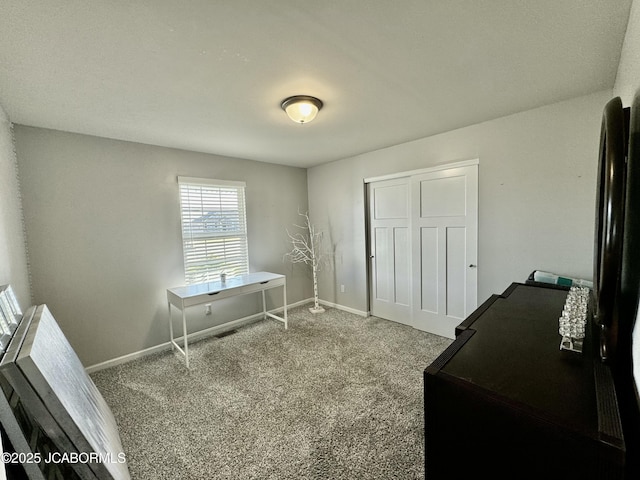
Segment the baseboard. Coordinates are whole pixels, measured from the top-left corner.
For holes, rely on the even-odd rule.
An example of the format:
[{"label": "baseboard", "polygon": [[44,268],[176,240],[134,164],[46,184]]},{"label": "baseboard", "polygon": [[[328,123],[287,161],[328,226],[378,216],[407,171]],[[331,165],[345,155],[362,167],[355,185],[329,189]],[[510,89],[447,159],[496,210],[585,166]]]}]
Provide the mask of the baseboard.
[{"label": "baseboard", "polygon": [[[119,365],[150,355],[171,349],[170,341],[161,344],[128,354],[119,357],[86,367],[86,372],[90,374],[101,370]],[[262,318],[262,312],[259,313],[192,333],[188,335],[189,342],[216,335],[220,333],[247,325]],[[334,308],[365,317],[370,315],[366,312],[319,299],[319,303],[325,306]],[[308,304],[313,302],[313,298],[309,298],[288,305],[288,309]],[[278,313],[284,310],[280,307],[269,311],[272,313]],[[182,336],[175,339],[179,344],[182,340]]]},{"label": "baseboard", "polygon": [[[96,364],[85,368],[85,371],[90,374],[101,370],[119,365],[156,353],[171,349],[171,342],[165,342],[165,343],[151,347]],[[192,333],[188,335],[189,342],[216,335],[226,331],[241,327],[262,319],[263,314],[260,312],[255,314]],[[303,305],[313,301],[313,299],[307,299],[287,305],[288,309]],[[283,306],[269,311],[271,313],[278,313],[283,311]],[[179,345],[182,341],[182,337],[174,338]]]},{"label": "baseboard", "polygon": [[[369,312],[366,312],[355,309],[334,303],[323,300],[319,300],[319,303],[325,306],[334,308],[351,313],[355,314],[360,316],[367,317],[369,316]],[[313,301],[313,299],[310,300]]]},{"label": "baseboard", "polygon": [[[319,304],[329,307],[355,314],[361,316],[366,317],[370,316],[370,312],[366,312],[355,309],[338,304],[330,302],[325,300],[319,299]],[[314,299],[312,297],[305,300],[300,301],[293,305],[289,305],[289,308],[310,303],[313,303]]]}]

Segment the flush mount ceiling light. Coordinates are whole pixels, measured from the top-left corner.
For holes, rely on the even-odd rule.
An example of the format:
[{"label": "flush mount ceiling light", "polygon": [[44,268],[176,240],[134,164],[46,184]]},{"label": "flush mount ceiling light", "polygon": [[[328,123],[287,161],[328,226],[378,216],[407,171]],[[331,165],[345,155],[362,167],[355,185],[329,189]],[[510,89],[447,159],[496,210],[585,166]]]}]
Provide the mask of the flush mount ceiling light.
[{"label": "flush mount ceiling light", "polygon": [[281,107],[294,122],[303,124],[311,122],[316,116],[323,105],[322,101],[315,97],[304,95],[297,95],[289,97],[282,101]]}]

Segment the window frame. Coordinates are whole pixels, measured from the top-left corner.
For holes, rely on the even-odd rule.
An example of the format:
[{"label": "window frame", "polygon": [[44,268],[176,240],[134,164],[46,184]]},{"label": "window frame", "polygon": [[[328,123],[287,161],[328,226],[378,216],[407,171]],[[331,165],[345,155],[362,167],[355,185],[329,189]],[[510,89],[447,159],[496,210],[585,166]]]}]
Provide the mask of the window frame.
[{"label": "window frame", "polygon": [[[249,260],[246,206],[246,182],[193,177],[178,176],[178,189],[185,285],[192,285],[220,280],[222,271],[229,276],[249,274]],[[222,228],[209,231],[200,231],[192,226],[194,220],[205,217],[207,207],[220,206],[219,210],[211,209],[207,212],[223,212],[226,200],[221,193],[234,189],[237,200],[238,208],[230,211],[238,213],[227,217],[237,229],[226,231],[224,223],[225,216],[221,215],[219,222]],[[187,195],[185,188],[191,189],[196,195],[200,188],[201,202],[185,202]],[[223,253],[222,259],[218,258],[207,261],[206,256],[219,254]],[[218,189],[219,203],[210,202]],[[199,228],[209,230],[210,224],[205,223]],[[226,251],[227,247],[237,254],[229,255]],[[199,268],[203,270],[199,275],[195,270]],[[203,200],[202,192],[207,193],[204,197],[207,201]],[[198,246],[194,246],[194,242],[198,242]],[[214,245],[222,242],[222,246]]]}]

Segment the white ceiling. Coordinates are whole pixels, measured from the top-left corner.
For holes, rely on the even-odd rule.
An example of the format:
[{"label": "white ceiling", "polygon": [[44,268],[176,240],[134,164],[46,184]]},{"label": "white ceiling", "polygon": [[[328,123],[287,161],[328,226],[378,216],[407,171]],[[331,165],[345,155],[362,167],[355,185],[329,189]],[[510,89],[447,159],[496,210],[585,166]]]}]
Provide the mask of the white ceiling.
[{"label": "white ceiling", "polygon": [[[2,0],[0,8],[0,104],[15,123],[296,166],[307,167],[419,138],[612,87],[632,0],[196,0],[180,2],[173,0]],[[299,125],[290,121],[279,106],[282,99],[295,94],[315,95],[326,104],[313,124]]]}]

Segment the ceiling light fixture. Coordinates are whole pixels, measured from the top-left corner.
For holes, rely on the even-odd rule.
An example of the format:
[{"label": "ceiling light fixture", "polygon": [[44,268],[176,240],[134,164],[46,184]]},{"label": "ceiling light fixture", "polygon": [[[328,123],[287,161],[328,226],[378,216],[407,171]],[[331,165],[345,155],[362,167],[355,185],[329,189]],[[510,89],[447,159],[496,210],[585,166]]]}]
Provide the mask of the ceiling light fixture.
[{"label": "ceiling light fixture", "polygon": [[316,116],[318,112],[323,106],[323,102],[317,98],[305,95],[298,95],[289,97],[282,101],[281,107],[294,122],[303,124],[311,122]]}]

